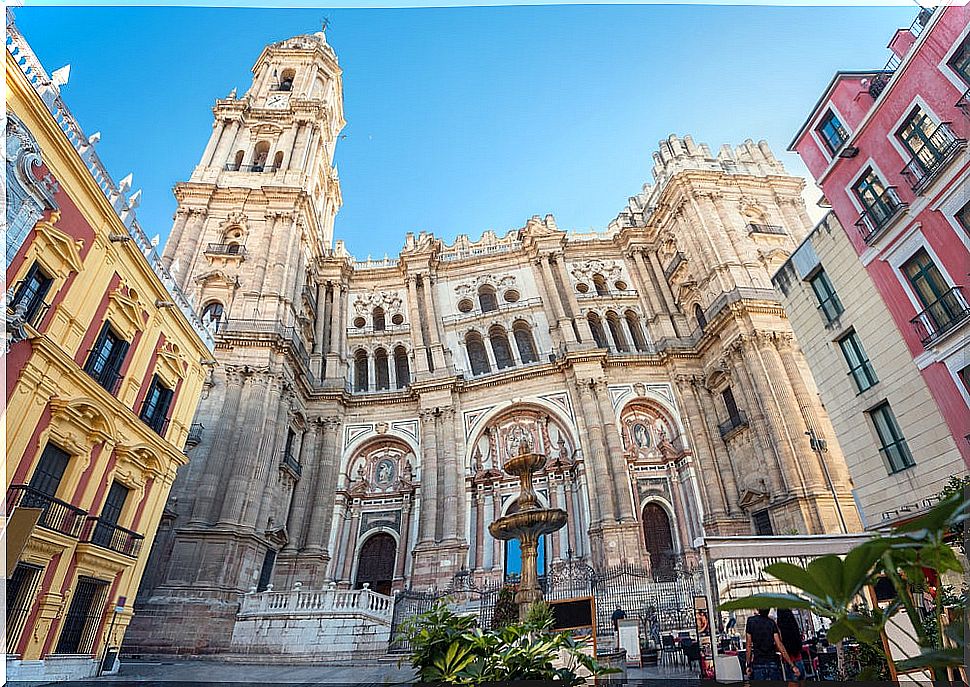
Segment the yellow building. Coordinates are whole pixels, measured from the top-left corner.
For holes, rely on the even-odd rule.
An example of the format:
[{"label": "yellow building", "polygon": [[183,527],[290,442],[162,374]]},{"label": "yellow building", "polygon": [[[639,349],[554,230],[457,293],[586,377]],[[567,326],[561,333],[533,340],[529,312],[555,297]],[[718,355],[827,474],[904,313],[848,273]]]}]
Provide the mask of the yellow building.
[{"label": "yellow building", "polygon": [[84,678],[97,673],[108,648],[119,646],[132,616],[133,602],[176,471],[188,461],[183,451],[211,361],[211,339],[133,217],[138,193],[129,196],[130,179],[115,185],[94,153],[94,141],[85,136],[60,97],[59,88],[67,79],[63,70],[48,76],[8,17],[7,80],[7,355],[6,474],[8,534],[7,581],[7,677],[18,681]]}]

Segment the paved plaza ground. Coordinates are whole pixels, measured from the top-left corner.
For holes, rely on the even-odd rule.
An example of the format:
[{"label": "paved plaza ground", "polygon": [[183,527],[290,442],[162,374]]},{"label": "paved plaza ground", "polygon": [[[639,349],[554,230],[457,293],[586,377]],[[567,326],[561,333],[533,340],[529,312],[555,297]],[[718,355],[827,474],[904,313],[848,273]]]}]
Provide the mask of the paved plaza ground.
[{"label": "paved plaza ground", "polygon": [[[385,685],[410,683],[413,673],[407,665],[401,666],[394,660],[351,666],[279,665],[254,665],[217,661],[187,660],[161,661],[132,661],[123,663],[118,675],[102,677],[96,680],[80,681],[55,684],[76,687],[94,687],[105,684],[169,687],[212,686],[225,687],[259,685]],[[662,685],[674,680],[685,687],[698,683],[695,672],[686,670],[683,666],[662,666],[629,670],[627,684]]]}]

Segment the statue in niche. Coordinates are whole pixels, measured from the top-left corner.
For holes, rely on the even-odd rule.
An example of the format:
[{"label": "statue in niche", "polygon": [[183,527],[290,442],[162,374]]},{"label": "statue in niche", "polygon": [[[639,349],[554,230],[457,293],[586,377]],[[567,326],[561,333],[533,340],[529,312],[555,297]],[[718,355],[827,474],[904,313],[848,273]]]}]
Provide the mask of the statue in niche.
[{"label": "statue in niche", "polygon": [[375,478],[378,485],[385,486],[392,482],[394,475],[394,469],[393,462],[389,459],[383,459],[378,464]]},{"label": "statue in niche", "polygon": [[633,424],[633,440],[637,447],[642,448],[649,448],[651,441],[649,432],[644,424],[640,423]]},{"label": "statue in niche", "polygon": [[507,453],[511,457],[532,451],[533,441],[530,431],[529,433],[522,425],[514,425],[508,432],[506,436],[506,447]]}]

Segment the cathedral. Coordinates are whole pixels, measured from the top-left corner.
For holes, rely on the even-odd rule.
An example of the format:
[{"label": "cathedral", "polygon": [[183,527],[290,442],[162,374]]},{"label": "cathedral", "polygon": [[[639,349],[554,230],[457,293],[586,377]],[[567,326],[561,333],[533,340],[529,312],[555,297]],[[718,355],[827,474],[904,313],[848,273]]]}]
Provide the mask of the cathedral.
[{"label": "cathedral", "polygon": [[176,185],[178,208],[163,259],[216,338],[215,356],[186,448],[190,461],[178,474],[146,571],[127,643],[148,652],[216,653],[228,647],[241,595],[271,589],[369,588],[381,594],[445,585],[461,570],[495,582],[515,578],[522,567],[518,549],[489,535],[488,523],[517,509],[518,482],[501,465],[523,446],[546,457],[535,484],[542,504],[567,511],[568,525],[541,541],[539,574],[559,560],[580,560],[599,570],[625,563],[670,570],[691,557],[696,540],[706,535],[821,534],[861,530],[843,457],[771,279],[812,226],[801,197],[804,181],[788,174],[763,141],[713,151],[688,137],[663,139],[653,157],[653,177],[602,232],[578,233],[560,229],[552,215],[534,216],[501,236],[488,230],[475,241],[462,234],[451,245],[426,232],[406,234],[398,257],[357,261],[332,234],[342,199],[334,155],[343,122],[341,67],[323,32],[269,44],[256,60],[250,90],[215,101],[212,135],[188,181]]}]

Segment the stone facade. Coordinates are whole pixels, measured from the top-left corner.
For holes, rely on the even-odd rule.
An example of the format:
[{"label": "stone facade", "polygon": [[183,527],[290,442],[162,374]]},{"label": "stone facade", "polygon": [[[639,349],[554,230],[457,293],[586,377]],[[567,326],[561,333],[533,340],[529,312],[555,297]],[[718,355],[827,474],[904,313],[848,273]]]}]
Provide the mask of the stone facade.
[{"label": "stone facade", "polygon": [[196,419],[204,428],[177,483],[168,521],[154,549],[152,571],[141,589],[130,651],[212,653],[229,651],[241,594],[273,584],[279,589],[364,586],[385,593],[405,587],[442,586],[463,568],[493,581],[516,573],[516,551],[489,537],[488,523],[515,508],[516,482],[500,471],[502,460],[523,443],[548,457],[536,484],[542,501],[569,513],[568,526],[544,541],[541,564],[572,556],[601,568],[627,562],[663,568],[690,556],[695,539],[706,534],[821,533],[860,528],[844,461],[834,440],[825,455],[814,453],[805,432],[833,434],[770,278],[811,227],[800,195],[804,182],[788,175],[763,141],[713,152],[689,137],[664,139],[654,157],[654,177],[603,232],[580,234],[560,230],[552,216],[534,217],[502,237],[488,231],[476,242],[462,235],[450,246],[429,233],[408,234],[398,258],[357,262],[331,234],[341,196],[333,155],[342,120],[340,68],[322,33],[269,45],[258,58],[250,91],[216,102],[213,136],[190,180],[175,187],[180,206],[164,256],[216,332],[218,359]]},{"label": "stone facade", "polygon": [[[855,493],[866,528],[884,528],[910,518],[931,506],[950,476],[965,474],[967,468],[923,377],[909,355],[906,344],[864,266],[859,262],[845,233],[834,214],[828,214],[773,278],[783,297],[783,303],[818,384],[821,397],[830,414],[856,488]],[[895,411],[899,428],[913,459],[912,467],[895,471],[866,412],[886,401]],[[823,271],[828,275],[839,303],[838,314],[829,322],[810,283]],[[861,356],[843,352],[854,341],[858,343]]]}]

